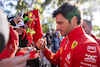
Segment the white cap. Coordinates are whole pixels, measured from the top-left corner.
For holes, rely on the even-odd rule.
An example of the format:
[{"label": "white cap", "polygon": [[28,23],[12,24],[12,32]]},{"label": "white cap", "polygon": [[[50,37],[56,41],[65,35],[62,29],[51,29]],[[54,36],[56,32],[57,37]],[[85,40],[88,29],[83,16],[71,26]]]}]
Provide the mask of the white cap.
[{"label": "white cap", "polygon": [[15,24],[17,25],[12,27],[16,28],[20,28],[21,26],[25,26],[24,23],[24,21],[20,22],[20,24]]}]

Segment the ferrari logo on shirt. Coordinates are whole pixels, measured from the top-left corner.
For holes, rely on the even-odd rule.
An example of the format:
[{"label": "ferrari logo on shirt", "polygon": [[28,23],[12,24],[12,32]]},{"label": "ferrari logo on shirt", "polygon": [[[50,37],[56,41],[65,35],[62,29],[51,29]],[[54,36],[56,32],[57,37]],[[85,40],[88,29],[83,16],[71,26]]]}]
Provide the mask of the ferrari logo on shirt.
[{"label": "ferrari logo on shirt", "polygon": [[77,46],[78,42],[76,41],[75,40],[72,44],[71,49],[75,48]]}]

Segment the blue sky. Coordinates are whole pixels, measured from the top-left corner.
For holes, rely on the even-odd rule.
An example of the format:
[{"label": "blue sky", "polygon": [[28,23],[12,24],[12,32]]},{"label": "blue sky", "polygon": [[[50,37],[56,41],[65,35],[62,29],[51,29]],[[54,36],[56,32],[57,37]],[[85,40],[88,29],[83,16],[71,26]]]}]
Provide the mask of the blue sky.
[{"label": "blue sky", "polygon": [[94,13],[94,19],[92,23],[94,25],[96,25],[100,27],[100,12],[98,11]]}]

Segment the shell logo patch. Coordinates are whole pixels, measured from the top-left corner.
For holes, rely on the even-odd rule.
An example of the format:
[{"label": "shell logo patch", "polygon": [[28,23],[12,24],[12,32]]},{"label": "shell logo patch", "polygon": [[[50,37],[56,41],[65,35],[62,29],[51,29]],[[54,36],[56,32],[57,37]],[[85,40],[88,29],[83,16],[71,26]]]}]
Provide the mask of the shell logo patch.
[{"label": "shell logo patch", "polygon": [[71,49],[73,49],[77,46],[78,42],[76,41],[75,40],[72,44]]},{"label": "shell logo patch", "polygon": [[49,53],[50,60],[51,59],[55,61],[57,60],[55,59],[53,59],[50,55]]},{"label": "shell logo patch", "polygon": [[61,47],[60,54],[62,53],[63,49],[63,47]]}]

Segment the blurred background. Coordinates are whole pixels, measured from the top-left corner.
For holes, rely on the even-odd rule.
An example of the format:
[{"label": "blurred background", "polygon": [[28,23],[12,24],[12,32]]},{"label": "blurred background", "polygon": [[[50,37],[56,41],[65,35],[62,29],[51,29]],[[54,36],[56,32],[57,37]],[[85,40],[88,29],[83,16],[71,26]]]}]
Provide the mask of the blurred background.
[{"label": "blurred background", "polygon": [[52,18],[52,12],[63,3],[69,1],[75,1],[80,4],[80,8],[82,9],[83,13],[83,17],[84,19],[88,19],[92,21],[93,27],[92,33],[97,37],[100,38],[100,18],[99,20],[100,16],[100,0],[0,0],[0,5],[4,11],[6,16],[10,17],[15,16],[19,13],[17,12],[21,12],[21,10],[25,13],[26,13],[32,10],[37,9],[39,10],[41,23],[42,24],[43,32],[45,33],[49,30],[56,29],[56,26],[55,19]]}]

